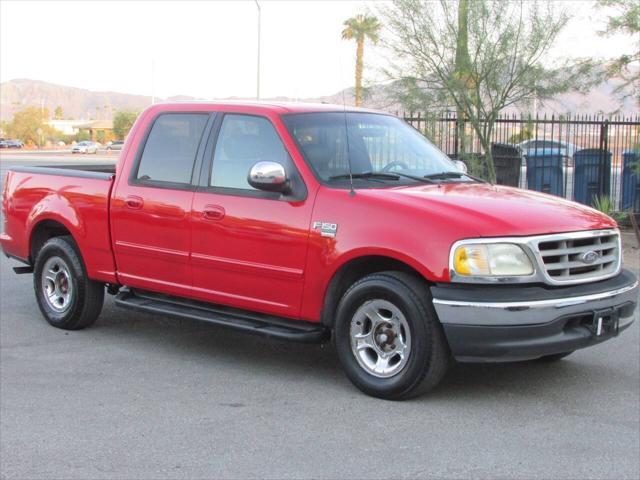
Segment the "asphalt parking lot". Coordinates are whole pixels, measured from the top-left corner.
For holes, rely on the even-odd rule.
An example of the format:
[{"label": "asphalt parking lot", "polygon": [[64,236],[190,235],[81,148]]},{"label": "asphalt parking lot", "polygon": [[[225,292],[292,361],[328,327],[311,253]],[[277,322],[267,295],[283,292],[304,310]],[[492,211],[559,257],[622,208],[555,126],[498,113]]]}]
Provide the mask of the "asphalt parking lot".
[{"label": "asphalt parking lot", "polygon": [[[636,479],[640,477],[640,342],[638,321],[618,338],[551,364],[456,365],[436,392],[409,402],[389,402],[366,397],[353,387],[340,370],[333,346],[309,346],[276,342],[207,325],[117,309],[109,296],[101,317],[92,328],[71,333],[50,327],[42,318],[34,300],[31,275],[15,275],[10,268],[18,264],[3,257],[0,261],[0,478],[76,478],[546,478]],[[639,252],[631,235],[625,235],[627,266],[637,273]],[[2,155],[2,170],[27,160]]]}]

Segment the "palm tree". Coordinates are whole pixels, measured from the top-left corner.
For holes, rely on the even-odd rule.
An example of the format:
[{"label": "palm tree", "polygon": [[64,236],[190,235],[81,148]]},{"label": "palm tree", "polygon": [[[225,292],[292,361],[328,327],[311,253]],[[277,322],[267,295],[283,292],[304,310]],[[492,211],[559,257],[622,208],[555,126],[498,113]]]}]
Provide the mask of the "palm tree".
[{"label": "palm tree", "polygon": [[363,57],[364,43],[367,38],[375,44],[379,39],[379,32],[381,25],[376,17],[372,16],[359,14],[354,17],[347,19],[344,23],[345,28],[342,32],[342,40],[349,40],[355,39],[357,45],[356,54],[355,81],[355,103],[357,107],[362,104],[362,87]]}]

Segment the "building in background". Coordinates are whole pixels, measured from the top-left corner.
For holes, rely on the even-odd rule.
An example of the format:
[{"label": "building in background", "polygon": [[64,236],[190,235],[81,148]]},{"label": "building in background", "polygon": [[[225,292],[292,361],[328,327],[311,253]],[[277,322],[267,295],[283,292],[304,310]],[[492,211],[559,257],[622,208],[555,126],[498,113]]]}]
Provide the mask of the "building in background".
[{"label": "building in background", "polygon": [[87,120],[52,119],[45,122],[45,124],[62,133],[69,136],[76,135],[79,131],[79,126],[87,123]]},{"label": "building in background", "polygon": [[81,131],[87,131],[91,140],[91,141],[98,142],[103,144],[110,141],[114,140],[115,137],[113,131],[113,122],[110,120],[96,120],[77,125],[77,128]]}]

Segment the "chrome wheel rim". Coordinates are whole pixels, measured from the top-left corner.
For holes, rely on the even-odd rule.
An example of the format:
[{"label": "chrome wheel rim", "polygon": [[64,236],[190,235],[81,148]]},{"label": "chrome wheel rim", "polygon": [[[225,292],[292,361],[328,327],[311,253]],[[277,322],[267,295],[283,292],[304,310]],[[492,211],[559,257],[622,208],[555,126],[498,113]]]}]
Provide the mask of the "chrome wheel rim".
[{"label": "chrome wheel rim", "polygon": [[70,306],[72,302],[74,293],[73,283],[69,268],[64,260],[57,255],[48,259],[45,263],[41,275],[43,296],[48,306],[56,312],[61,313],[67,310]]},{"label": "chrome wheel rim", "polygon": [[352,352],[359,364],[367,373],[380,378],[388,378],[398,374],[405,367],[410,356],[411,348],[411,335],[407,320],[399,308],[389,301],[378,299],[365,302],[356,312],[351,321],[350,330],[350,336]]}]

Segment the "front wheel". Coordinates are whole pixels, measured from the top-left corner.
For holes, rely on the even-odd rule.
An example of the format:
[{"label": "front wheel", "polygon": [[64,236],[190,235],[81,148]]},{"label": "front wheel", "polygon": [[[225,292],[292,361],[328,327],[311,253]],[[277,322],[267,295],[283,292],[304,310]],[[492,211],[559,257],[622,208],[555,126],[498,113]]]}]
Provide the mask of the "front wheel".
[{"label": "front wheel", "polygon": [[399,400],[417,396],[434,388],[446,373],[450,356],[445,337],[432,305],[430,293],[423,281],[411,275],[401,272],[383,272],[364,277],[347,290],[338,305],[335,330],[336,347],[339,359],[348,378],[363,392],[376,397]]},{"label": "front wheel", "polygon": [[85,328],[95,322],[102,309],[104,298],[104,285],[88,278],[78,250],[72,238],[67,236],[53,238],[47,241],[38,253],[35,264],[34,273],[34,289],[39,308],[47,321],[52,325],[59,328],[70,330]]}]

